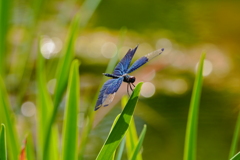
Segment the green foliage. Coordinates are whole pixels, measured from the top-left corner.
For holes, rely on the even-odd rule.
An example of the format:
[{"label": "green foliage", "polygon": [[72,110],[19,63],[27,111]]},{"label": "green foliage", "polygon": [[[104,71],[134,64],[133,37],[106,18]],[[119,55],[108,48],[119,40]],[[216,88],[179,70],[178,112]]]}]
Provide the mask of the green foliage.
[{"label": "green foliage", "polygon": [[238,142],[239,138],[240,123],[240,112],[239,112],[237,120],[235,129],[233,137],[231,146],[229,155],[229,159],[234,156],[234,155],[237,151]]},{"label": "green foliage", "polygon": [[70,27],[68,36],[64,51],[63,53],[64,53],[63,57],[60,60],[57,70],[56,76],[57,82],[55,87],[54,104],[54,108],[52,114],[50,115],[50,119],[48,123],[47,124],[46,135],[44,147],[44,155],[48,157],[48,149],[50,136],[51,132],[51,128],[54,122],[58,109],[59,104],[65,91],[67,83],[68,76],[70,68],[70,65],[73,58],[74,49],[74,45],[78,29],[80,22],[80,16],[81,15],[77,14],[76,15],[74,18]]},{"label": "green foliage", "polygon": [[[126,147],[128,159],[132,159],[131,158],[134,153],[135,148],[136,149],[138,142],[138,138],[135,124],[134,117],[131,122],[127,132],[126,135]],[[125,106],[127,102],[127,96],[124,96],[122,99],[122,106]],[[142,156],[140,152],[138,152],[137,159],[138,160],[142,160]]]},{"label": "green foliage", "polygon": [[77,123],[78,123],[77,119],[79,103],[79,79],[78,72],[79,62],[75,59],[72,63],[71,71],[70,72],[68,84],[67,99],[66,109],[65,113],[63,131],[63,160],[74,159],[72,160],[77,159],[78,154],[77,153],[77,144],[78,140],[77,131]]},{"label": "green foliage", "polygon": [[[94,97],[94,99],[89,108],[87,112],[87,116],[86,120],[85,125],[86,126],[83,132],[81,139],[79,155],[79,159],[83,159],[83,155],[85,150],[89,135],[90,132],[92,127],[95,115],[94,107],[97,99],[98,97],[99,92],[102,86],[102,85],[106,79],[105,77],[104,77],[101,82],[97,92],[96,93]],[[117,63],[118,59],[119,51],[122,46],[123,42],[126,32],[126,28],[122,28],[120,34],[118,41],[118,45],[117,50],[114,57],[112,58],[111,58],[110,62],[109,62],[106,70],[105,73],[111,73],[114,69],[114,68]]]},{"label": "green foliage", "polygon": [[136,87],[129,100],[121,114],[118,119],[116,123],[110,133],[97,157],[97,160],[110,159],[112,158],[113,154],[117,148],[126,132],[132,119],[132,118],[136,104],[138,100],[138,96],[139,96],[142,83],[139,83]]},{"label": "green foliage", "polygon": [[9,13],[10,6],[11,1],[5,0],[1,0],[0,3],[0,35],[0,75],[4,75],[5,65],[6,62],[5,61],[7,51],[7,37],[9,21],[9,17],[10,11]]},{"label": "green foliage", "polygon": [[133,153],[131,157],[131,160],[136,160],[139,153],[141,149],[142,145],[146,132],[146,130],[147,126],[145,124],[144,127],[140,135],[139,140],[135,148],[134,149]]},{"label": "green foliage", "polygon": [[45,61],[39,50],[38,56],[37,67],[37,87],[38,91],[37,100],[37,123],[37,129],[39,134],[38,143],[38,148],[37,146],[38,152],[38,157],[43,157],[44,143],[45,138],[46,140],[46,129],[47,123],[49,120],[53,110],[53,102],[49,93],[46,86],[47,86],[46,77],[45,66],[44,68]]},{"label": "green foliage", "polygon": [[[35,58],[36,43],[37,39],[41,33],[39,22],[39,17],[43,16],[42,11],[45,1],[43,0],[30,1],[25,4],[21,4],[21,8],[32,6],[24,14],[28,12],[32,14],[27,22],[16,22],[15,16],[19,12],[17,6],[19,2],[15,2],[8,0],[0,0],[0,105],[0,123],[2,123],[0,130],[0,160],[15,160],[19,159],[20,151],[20,142],[24,143],[23,155],[29,160],[35,159],[42,160],[49,160],[84,159],[85,153],[95,117],[94,107],[100,88],[92,98],[92,103],[85,113],[83,131],[78,131],[79,95],[80,86],[78,69],[79,63],[74,57],[76,39],[79,31],[86,27],[90,19],[102,0],[87,0],[82,3],[81,7],[72,20],[63,47],[62,55],[58,60],[57,69],[53,77],[57,79],[54,95],[50,95],[47,89],[47,66],[50,62],[43,58],[40,52],[40,44]],[[135,160],[143,160],[141,151],[147,128],[145,124],[138,138],[138,136],[134,119],[134,112],[139,95],[142,83],[139,83],[136,87],[132,95],[128,101],[126,96],[123,100],[124,107],[122,113],[118,115],[113,123],[109,134],[98,155],[97,159],[114,159],[119,160],[127,154],[128,159]],[[203,62],[206,54],[202,54],[199,65],[194,85],[189,112],[185,141],[184,156],[184,160],[196,160],[198,114],[203,77],[202,76]],[[30,128],[26,131],[21,131],[21,134],[29,133],[26,140],[19,136],[16,128],[25,129],[21,122],[22,118],[15,120],[17,116],[14,114],[20,112],[20,105],[23,100],[28,99],[33,99],[36,97],[37,101],[37,120],[31,123],[36,124],[36,128]],[[123,45],[127,29],[123,27],[120,32],[118,40],[116,54],[110,61],[105,73],[111,73],[119,60],[118,54]],[[233,160],[240,160],[240,155],[237,149],[239,140],[240,118],[240,113],[239,113],[233,138],[229,156]],[[59,106],[67,89],[66,102],[64,113],[63,126],[54,122],[58,114]],[[28,97],[28,87],[31,88],[30,82],[36,75],[37,90],[33,95]],[[9,79],[12,75],[17,77],[16,85],[14,89],[7,85]],[[12,96],[12,92],[15,92],[16,103],[10,104]],[[126,21],[140,27],[131,17]],[[63,18],[61,22],[66,21],[65,25],[70,21]],[[119,24],[122,18],[116,18]],[[36,74],[33,75],[36,63]],[[49,8],[45,10],[49,16]],[[13,63],[6,67],[7,62]],[[103,78],[102,84],[107,79]],[[120,6],[114,5],[120,10]],[[139,10],[136,12],[146,13]],[[17,25],[10,28],[10,25]],[[118,17],[123,17],[119,13]],[[113,23],[107,19],[108,23]],[[189,42],[189,38],[184,38]],[[14,10],[14,16],[11,16]],[[106,12],[108,16],[110,12]],[[63,116],[60,112],[59,116]],[[56,12],[52,9],[51,12]],[[110,5],[105,3],[103,5]]]},{"label": "green foliage", "polygon": [[202,74],[205,56],[205,53],[203,53],[200,60],[198,67],[197,74],[195,79],[193,91],[191,101],[188,118],[186,134],[185,141],[184,156],[184,160],[195,160],[196,158],[196,147],[197,131],[198,113],[200,101],[202,86],[202,82],[203,76]]},{"label": "green foliage", "polygon": [[230,160],[240,160],[240,152],[237,153],[237,154],[233,156]]},{"label": "green foliage", "polygon": [[116,157],[116,160],[121,160],[122,156],[123,156],[124,148],[126,140],[126,138],[124,137],[119,146],[117,153],[115,157]]},{"label": "green foliage", "polygon": [[15,122],[14,117],[14,115],[10,108],[9,100],[8,99],[8,95],[3,81],[0,75],[0,122],[4,123],[5,124],[7,128],[6,132],[7,138],[7,145],[9,148],[9,155],[11,158],[12,159],[17,159],[20,147],[19,149],[19,141],[17,135]]},{"label": "green foliage", "polygon": [[28,135],[30,136],[27,136],[25,144],[26,146],[25,145],[26,149],[26,156],[28,160],[31,160],[36,159],[35,156],[34,147],[33,138],[31,134]]},{"label": "green foliage", "polygon": [[7,160],[7,155],[6,140],[6,133],[4,124],[1,124],[0,133],[0,160]]}]

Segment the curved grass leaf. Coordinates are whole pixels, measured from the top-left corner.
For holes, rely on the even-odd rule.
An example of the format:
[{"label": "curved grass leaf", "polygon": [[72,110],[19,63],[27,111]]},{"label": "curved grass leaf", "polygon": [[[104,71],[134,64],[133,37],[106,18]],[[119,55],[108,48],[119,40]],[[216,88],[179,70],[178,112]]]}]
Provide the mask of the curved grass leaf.
[{"label": "curved grass leaf", "polygon": [[26,145],[25,143],[26,147],[26,154],[27,160],[31,160],[36,159],[34,149],[33,137],[30,133],[29,137],[28,135],[26,139]]},{"label": "curved grass leaf", "polygon": [[59,151],[59,147],[55,147],[58,146],[59,146],[59,137],[58,128],[56,124],[54,126],[53,124],[51,135],[51,141],[50,148],[49,150],[51,154],[49,154],[49,159],[52,160],[59,160],[60,158]]},{"label": "curved grass leaf", "polygon": [[38,55],[37,68],[37,86],[38,90],[37,99],[37,125],[38,141],[37,139],[38,146],[37,144],[38,155],[39,159],[42,159],[43,155],[43,151],[44,145],[43,143],[46,137],[47,122],[49,122],[50,116],[53,110],[53,102],[49,93],[47,89],[46,74],[44,64],[45,64],[45,60],[39,51]]},{"label": "curved grass leaf", "polygon": [[10,12],[8,11],[12,10],[10,8],[11,5],[9,4],[13,2],[6,0],[1,0],[0,3],[0,35],[0,75],[2,75],[3,77],[5,70],[6,58],[6,49],[7,43],[6,45],[7,39],[8,27],[10,18],[9,14]]},{"label": "curved grass leaf", "polygon": [[85,0],[81,7],[80,12],[81,10],[82,19],[81,24],[80,22],[81,27],[85,27],[88,22],[92,16],[92,15],[95,11],[99,4],[100,4],[101,0]]},{"label": "curved grass leaf", "polygon": [[6,133],[4,124],[1,124],[0,133],[0,160],[7,160],[7,155],[6,140]]},{"label": "curved grass leaf", "polygon": [[55,89],[54,102],[54,107],[56,108],[59,104],[65,91],[67,84],[69,74],[71,63],[73,59],[74,55],[74,46],[77,35],[78,29],[79,29],[80,17],[79,13],[77,13],[74,18],[71,24],[67,40],[65,47],[63,51],[63,56],[60,60],[57,69],[56,77],[57,81]]},{"label": "curved grass leaf", "polygon": [[140,92],[141,87],[143,83],[141,81],[136,87],[133,92],[128,102],[117,121],[105,142],[103,146],[96,159],[99,160],[108,160],[112,159],[112,157],[116,149],[120,143],[128,128],[132,118],[136,104],[137,103]]},{"label": "curved grass leaf", "polygon": [[124,137],[119,146],[118,152],[117,152],[116,156],[116,160],[121,160],[122,158],[123,153],[125,144],[126,142],[126,138]]},{"label": "curved grass leaf", "polygon": [[[131,159],[132,154],[134,150],[137,145],[138,141],[138,139],[135,123],[134,118],[133,118],[128,129],[126,133],[126,147],[128,159]],[[126,105],[127,101],[127,96],[124,96],[122,99],[122,107]],[[142,157],[140,152],[139,151],[137,158],[137,160],[142,160]]]},{"label": "curved grass leaf", "polygon": [[236,125],[235,128],[234,134],[233,137],[231,146],[229,155],[229,159],[234,156],[234,155],[237,151],[237,147],[239,138],[240,124],[240,112],[239,112]]},{"label": "curved grass leaf", "polygon": [[[94,107],[98,97],[99,92],[101,88],[101,85],[100,85],[98,91],[95,93],[97,93],[94,98],[93,102],[89,108],[88,108],[86,121],[84,129],[81,137],[81,141],[79,149],[79,160],[83,159],[84,153],[88,139],[89,134],[92,128],[93,123],[95,114]],[[116,64],[117,64],[118,58],[118,54],[121,47],[123,43],[125,36],[126,32],[126,28],[122,28],[120,33],[119,42],[118,40],[117,50],[115,56],[112,58],[111,58],[110,62],[109,62],[106,70],[105,73],[112,73]],[[100,84],[102,84],[103,84],[106,79],[104,76]]]},{"label": "curved grass leaf", "polygon": [[230,159],[231,160],[240,160],[240,152],[239,152],[235,155],[233,155],[235,156]]},{"label": "curved grass leaf", "polygon": [[202,86],[202,82],[203,76],[202,74],[205,56],[205,54],[204,52],[201,56],[200,62],[199,63],[197,72],[194,84],[193,92],[192,94],[189,112],[185,139],[184,154],[184,160],[195,160],[196,158],[196,148],[197,130],[198,114],[200,99]]},{"label": "curved grass leaf", "polygon": [[[109,134],[110,134],[116,123],[120,116],[120,114],[118,114],[114,120],[114,121],[111,127]],[[116,151],[116,149],[113,154],[111,159],[114,160],[115,155]]]},{"label": "curved grass leaf", "polygon": [[3,122],[7,127],[6,133],[7,137],[7,143],[9,150],[9,155],[10,159],[14,159],[12,160],[18,159],[18,155],[20,150],[19,145],[19,143],[15,126],[14,119],[14,114],[11,112],[10,107],[9,101],[7,96],[7,92],[3,81],[1,75],[0,78],[0,122]]},{"label": "curved grass leaf", "polygon": [[136,160],[139,153],[142,147],[142,144],[146,133],[146,129],[147,127],[145,124],[144,127],[139,137],[139,140],[134,150],[132,155],[131,160]]},{"label": "curved grass leaf", "polygon": [[77,118],[79,102],[79,76],[78,72],[79,68],[79,64],[78,60],[74,60],[71,67],[68,84],[67,99],[66,109],[64,118],[63,135],[63,148],[62,153],[63,151],[63,156],[62,160],[67,160],[71,159],[72,160],[76,160],[78,155],[77,152],[77,146],[78,142],[77,133],[78,129],[77,124]]},{"label": "curved grass leaf", "polygon": [[80,21],[80,17],[79,13],[77,13],[72,22],[69,30],[68,37],[65,47],[64,52],[64,54],[60,61],[58,65],[56,76],[57,81],[55,89],[54,102],[54,107],[53,112],[51,116],[50,120],[47,125],[45,142],[44,143],[44,156],[47,157],[48,157],[48,150],[51,128],[54,122],[58,109],[59,104],[65,91],[67,84],[71,62],[73,58],[74,49],[74,45],[78,30]]}]

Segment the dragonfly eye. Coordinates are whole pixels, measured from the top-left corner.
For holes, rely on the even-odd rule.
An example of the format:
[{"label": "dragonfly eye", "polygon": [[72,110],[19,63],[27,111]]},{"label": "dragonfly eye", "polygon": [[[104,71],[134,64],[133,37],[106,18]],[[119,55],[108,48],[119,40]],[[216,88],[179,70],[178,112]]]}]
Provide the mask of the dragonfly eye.
[{"label": "dragonfly eye", "polygon": [[135,81],[135,77],[134,76],[130,76],[129,79],[129,80],[130,83],[134,83]]}]

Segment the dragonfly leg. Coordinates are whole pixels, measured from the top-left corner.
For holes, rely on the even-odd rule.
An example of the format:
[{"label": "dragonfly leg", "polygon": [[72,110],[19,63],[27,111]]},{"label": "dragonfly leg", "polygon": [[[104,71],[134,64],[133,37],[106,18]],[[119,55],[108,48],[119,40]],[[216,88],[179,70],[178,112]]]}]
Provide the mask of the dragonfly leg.
[{"label": "dragonfly leg", "polygon": [[130,88],[132,92],[133,90],[133,89],[131,85],[135,86],[134,87],[136,86],[132,83],[130,83]]},{"label": "dragonfly leg", "polygon": [[127,92],[130,98],[129,89],[129,85],[131,87],[130,83],[128,83],[127,88]]},{"label": "dragonfly leg", "polygon": [[134,87],[136,86],[132,83],[132,84]]}]

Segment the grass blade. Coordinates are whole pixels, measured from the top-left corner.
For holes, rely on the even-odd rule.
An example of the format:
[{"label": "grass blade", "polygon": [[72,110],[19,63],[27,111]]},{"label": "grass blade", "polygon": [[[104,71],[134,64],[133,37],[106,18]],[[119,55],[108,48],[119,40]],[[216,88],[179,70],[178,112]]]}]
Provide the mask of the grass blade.
[{"label": "grass blade", "polygon": [[73,58],[74,49],[74,45],[76,38],[79,25],[80,21],[80,16],[78,12],[72,21],[69,32],[68,37],[64,51],[64,55],[61,59],[58,66],[57,71],[56,77],[57,81],[55,89],[54,102],[54,107],[53,112],[51,116],[50,120],[47,125],[45,142],[44,143],[44,157],[48,157],[48,150],[51,128],[54,122],[58,109],[59,104],[65,91],[67,84],[71,62]]},{"label": "grass blade", "polygon": [[19,149],[20,151],[19,144],[17,134],[14,121],[14,116],[12,112],[10,110],[10,106],[9,101],[7,96],[7,92],[3,81],[1,75],[0,77],[0,122],[2,122],[7,125],[6,135],[8,135],[7,138],[7,144],[9,149],[9,153],[10,159],[18,159]]},{"label": "grass blade", "polygon": [[234,156],[234,155],[237,151],[237,146],[239,137],[240,125],[240,112],[239,112],[236,125],[235,128],[234,134],[233,137],[231,146],[229,155],[229,159]]},{"label": "grass blade", "polygon": [[120,144],[116,157],[116,160],[121,160],[123,154],[124,148],[126,142],[126,138],[124,137]]},{"label": "grass blade", "polygon": [[146,132],[146,130],[147,126],[145,124],[144,127],[140,135],[139,140],[133,152],[133,154],[131,158],[131,160],[136,160],[139,153],[141,149],[142,145]]},{"label": "grass blade", "polygon": [[[115,125],[118,120],[120,116],[120,114],[118,114],[114,120],[114,121],[111,127],[109,134],[110,134]],[[116,149],[113,154],[111,159],[114,160],[115,155],[116,151]]]},{"label": "grass blade", "polygon": [[7,43],[6,45],[7,40],[7,36],[9,21],[9,17],[10,5],[11,1],[5,0],[1,0],[0,3],[0,35],[0,75],[4,76],[6,60],[5,58],[6,56],[6,49]]},{"label": "grass blade", "polygon": [[230,159],[231,160],[240,160],[240,152],[239,152],[235,155],[233,155],[235,156]]},{"label": "grass blade", "polygon": [[126,106],[122,112],[114,127],[106,140],[100,152],[97,157],[97,160],[106,160],[111,159],[112,156],[114,152],[120,143],[128,128],[132,118],[136,104],[137,103],[140,92],[141,87],[143,83],[141,81],[136,87],[129,100]]},{"label": "grass blade", "polygon": [[77,146],[78,142],[77,133],[78,129],[77,124],[77,118],[79,102],[79,76],[78,72],[79,68],[79,64],[78,60],[74,60],[72,64],[70,73],[69,78],[68,88],[67,95],[67,101],[65,115],[64,119],[63,134],[63,160],[67,160],[71,159],[72,160],[76,160],[78,155],[77,152]]},{"label": "grass blade", "polygon": [[59,150],[59,146],[58,148],[59,144],[59,136],[58,129],[57,125],[54,125],[52,128],[51,137],[51,141],[50,148],[49,150],[51,154],[49,155],[49,159],[52,160],[58,160],[60,159]]},{"label": "grass blade", "polygon": [[[97,92],[97,93],[94,98],[93,102],[89,108],[88,107],[86,122],[84,125],[85,125],[81,138],[81,141],[79,149],[79,159],[83,159],[83,157],[87,142],[89,134],[92,128],[93,123],[95,114],[94,108],[96,101],[98,97],[99,92],[101,88],[101,84]],[[110,61],[105,72],[106,73],[112,73],[112,72],[114,68],[117,63],[118,59],[118,54],[124,40],[125,35],[126,33],[126,29],[124,28],[122,28],[119,39],[118,44],[117,50],[115,55]],[[104,77],[101,83],[102,85],[106,79]]]},{"label": "grass blade", "polygon": [[100,4],[101,0],[88,0],[84,1],[83,5],[82,5],[80,10],[81,10],[82,19],[81,24],[80,22],[81,27],[85,27],[88,22],[92,16],[92,15],[95,11],[99,4]]},{"label": "grass blade", "polygon": [[80,21],[80,17],[79,13],[77,13],[74,18],[71,24],[66,45],[64,49],[63,57],[60,60],[57,70],[56,77],[57,81],[55,91],[54,103],[54,107],[57,107],[59,104],[65,91],[69,74],[71,63],[73,59],[74,55],[74,46],[78,30]]},{"label": "grass blade", "polygon": [[26,144],[26,156],[28,160],[31,160],[36,159],[35,156],[34,151],[34,147],[33,138],[31,134],[28,136],[27,135]]},{"label": "grass blade", "polygon": [[203,53],[200,60],[194,84],[193,92],[192,94],[189,112],[185,139],[184,154],[184,160],[195,160],[196,158],[196,147],[197,131],[198,113],[200,100],[202,84],[203,75],[202,74],[205,56],[205,53]]},{"label": "grass blade", "polygon": [[[134,150],[137,145],[138,141],[138,139],[135,123],[134,118],[133,118],[128,129],[126,133],[126,147],[128,159],[130,159]],[[124,96],[122,99],[122,107],[124,107],[126,105],[127,101],[127,96]],[[142,157],[140,152],[139,151],[137,158],[137,160],[142,160]]]},{"label": "grass blade", "polygon": [[37,153],[39,158],[42,159],[41,157],[43,157],[43,153],[44,143],[43,145],[44,140],[46,137],[47,122],[49,121],[53,108],[53,103],[49,93],[47,89],[46,74],[44,64],[45,64],[45,60],[39,51],[38,55],[37,68],[37,86],[38,90],[37,99],[37,121],[38,139],[37,143],[38,143]]},{"label": "grass blade", "polygon": [[6,133],[4,124],[1,124],[0,135],[0,160],[7,160],[7,155],[6,140]]}]

